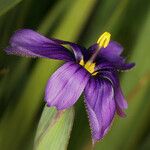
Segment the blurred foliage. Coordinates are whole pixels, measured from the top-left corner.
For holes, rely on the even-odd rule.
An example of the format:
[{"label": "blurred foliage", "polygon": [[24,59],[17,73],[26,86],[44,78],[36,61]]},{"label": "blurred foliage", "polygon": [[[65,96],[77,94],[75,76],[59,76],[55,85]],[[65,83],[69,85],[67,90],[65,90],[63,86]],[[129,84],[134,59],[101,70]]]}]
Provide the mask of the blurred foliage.
[{"label": "blurred foliage", "polygon": [[[49,37],[53,37],[80,43],[87,47],[97,40],[99,34],[106,30],[112,32],[112,38],[122,44],[125,48],[124,54],[127,59],[136,63],[136,67],[130,72],[121,73],[121,84],[126,97],[129,103],[129,107],[127,111],[127,117],[122,119],[117,116],[111,129],[107,136],[95,145],[95,150],[117,150],[121,149],[128,150],[150,150],[150,119],[149,115],[150,111],[150,95],[149,91],[150,87],[150,50],[150,45],[149,41],[150,35],[150,0],[120,0],[77,0],[75,1],[65,0],[0,0],[0,149],[5,150],[32,150],[33,148],[37,150],[59,150],[67,149],[67,143],[69,150],[92,150],[90,130],[82,96],[75,106],[75,118],[74,115],[74,107],[62,113],[58,114],[54,108],[44,108],[44,90],[46,82],[52,73],[59,67],[62,62],[53,60],[36,59],[32,60],[28,58],[22,58],[14,56],[9,56],[4,53],[4,48],[7,47],[9,39],[14,31],[21,28],[28,28],[33,29]],[[37,125],[40,119],[39,126]],[[43,112],[41,117],[42,109]]]}]

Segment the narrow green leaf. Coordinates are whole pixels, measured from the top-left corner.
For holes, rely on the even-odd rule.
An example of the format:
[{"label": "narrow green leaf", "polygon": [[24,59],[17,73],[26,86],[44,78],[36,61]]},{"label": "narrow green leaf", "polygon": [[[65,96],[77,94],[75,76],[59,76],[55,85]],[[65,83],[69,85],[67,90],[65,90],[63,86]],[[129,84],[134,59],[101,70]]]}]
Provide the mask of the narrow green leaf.
[{"label": "narrow green leaf", "polygon": [[23,0],[0,0],[0,17],[2,15],[15,6],[20,2]]},{"label": "narrow green leaf", "polygon": [[51,29],[55,24],[55,26],[57,25],[58,27],[58,20],[62,20],[65,15],[66,17],[66,13],[69,8],[68,7],[73,3],[69,0],[65,0],[65,4],[63,0],[61,0],[57,2],[52,9],[49,10],[51,11],[49,11],[44,19],[43,21],[42,19],[42,24],[40,24],[39,29],[40,29],[39,31],[44,34],[47,33],[48,33],[52,30]]},{"label": "narrow green leaf", "polygon": [[[22,59],[15,67],[12,71],[13,72],[9,73],[7,73],[7,75],[4,80],[5,80],[4,83],[4,85],[0,87],[4,87],[2,88],[1,88],[3,92],[2,91],[3,95],[7,95],[4,97],[10,97],[10,95],[11,93],[19,82],[22,77],[22,75],[23,77],[25,73],[27,68],[28,68],[30,61],[26,59]],[[10,72],[10,71],[9,67],[8,70],[7,68],[8,72]],[[0,97],[1,99],[1,95],[0,93]],[[10,82],[9,83],[9,84],[6,83]]]},{"label": "narrow green leaf", "polygon": [[[56,35],[54,36],[61,39],[74,41],[78,38],[79,34],[76,34],[76,32],[80,33],[82,30],[93,9],[96,3],[96,0],[86,0],[86,3],[85,0],[77,0],[73,2],[71,6],[71,9],[69,9],[65,17],[63,17],[62,24],[63,31],[61,28],[58,28],[54,35]],[[82,10],[83,11],[78,11],[78,9]],[[72,35],[76,35],[77,36],[72,36]],[[77,30],[72,30],[75,29]],[[67,20],[69,21],[66,21]]]},{"label": "narrow green leaf", "polygon": [[[148,129],[149,131],[150,121],[149,115],[150,113],[150,101],[149,103],[150,95],[149,91],[150,87],[150,79],[149,81],[145,81],[147,82],[147,87],[146,85],[143,87],[145,91],[144,95],[143,95],[141,104],[139,104],[139,108],[136,114],[134,119],[132,119],[132,124],[130,130],[126,135],[126,140],[127,138],[126,144],[124,148],[124,150],[129,149],[138,149],[140,146],[139,145],[145,135],[144,134],[148,135],[147,134]],[[129,132],[131,132],[130,136],[129,137]],[[144,111],[143,109],[144,107]]]},{"label": "narrow green leaf", "polygon": [[40,120],[35,141],[35,145],[34,149],[37,150],[49,150],[47,149],[63,150],[67,149],[68,139],[69,141],[70,133],[72,128],[74,115],[74,109],[70,109],[62,111],[58,111],[54,108],[49,108],[45,106],[45,108],[41,117],[41,120]]},{"label": "narrow green leaf", "polygon": [[150,148],[150,134],[147,134],[149,135],[145,138],[143,138],[143,142],[141,143],[139,144],[141,144],[138,149],[139,150],[149,150]]},{"label": "narrow green leaf", "polygon": [[101,0],[103,1],[98,1],[97,8],[93,16],[90,21],[87,29],[84,35],[83,41],[85,45],[88,45],[94,43],[96,38],[98,38],[102,32],[107,31],[112,32],[112,31],[118,22],[120,22],[120,16],[127,11],[125,9],[128,4],[129,0],[124,0],[120,1],[116,0],[110,1]]}]

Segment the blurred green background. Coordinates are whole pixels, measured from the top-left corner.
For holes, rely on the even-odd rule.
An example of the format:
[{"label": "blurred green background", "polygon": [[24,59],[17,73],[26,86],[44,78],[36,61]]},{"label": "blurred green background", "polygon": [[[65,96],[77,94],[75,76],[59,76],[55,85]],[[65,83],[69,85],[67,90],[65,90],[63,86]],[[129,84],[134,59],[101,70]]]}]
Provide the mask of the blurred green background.
[{"label": "blurred green background", "polygon": [[53,108],[44,108],[44,91],[46,82],[50,76],[63,62],[54,60],[21,58],[16,56],[9,56],[5,54],[4,49],[8,44],[9,39],[13,32],[18,29],[25,28],[33,29],[43,34],[48,37],[52,37],[75,42],[87,47],[96,41],[101,33],[105,31],[111,32],[113,39],[121,43],[124,47],[124,54],[128,61],[136,62],[136,66],[133,70],[124,73],[120,73],[121,84],[127,100],[129,104],[127,111],[127,117],[122,119],[117,116],[111,129],[104,139],[96,144],[94,150],[150,150],[150,71],[150,0],[0,0],[0,150],[66,150],[92,150],[90,130],[82,96],[75,106],[63,112],[58,112]]}]

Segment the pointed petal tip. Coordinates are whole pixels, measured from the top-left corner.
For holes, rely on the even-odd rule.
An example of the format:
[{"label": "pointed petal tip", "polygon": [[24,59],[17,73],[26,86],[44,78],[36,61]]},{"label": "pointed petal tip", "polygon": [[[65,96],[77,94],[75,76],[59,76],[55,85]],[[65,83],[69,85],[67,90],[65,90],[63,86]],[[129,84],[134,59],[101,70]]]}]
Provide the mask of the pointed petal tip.
[{"label": "pointed petal tip", "polygon": [[122,64],[122,66],[121,70],[129,70],[133,68],[134,66],[135,68],[135,63],[128,63],[126,64]]},{"label": "pointed petal tip", "polygon": [[125,113],[120,117],[125,118],[126,118],[127,115]]},{"label": "pointed petal tip", "polygon": [[131,64],[131,68],[135,67],[136,64],[134,62],[132,63]]},{"label": "pointed petal tip", "polygon": [[[120,108],[125,109],[126,109],[128,108],[128,104],[126,99],[122,99],[122,108],[120,104]],[[122,93],[122,95],[123,95],[123,94]]]},{"label": "pointed petal tip", "polygon": [[127,116],[125,112],[120,108],[118,108],[118,106],[116,111],[119,116],[123,118],[125,118]]}]

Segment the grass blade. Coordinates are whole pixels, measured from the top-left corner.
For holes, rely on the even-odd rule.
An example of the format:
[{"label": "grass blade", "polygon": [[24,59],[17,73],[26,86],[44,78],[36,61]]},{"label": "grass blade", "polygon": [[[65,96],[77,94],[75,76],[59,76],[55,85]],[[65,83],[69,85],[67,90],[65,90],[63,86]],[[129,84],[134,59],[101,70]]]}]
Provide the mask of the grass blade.
[{"label": "grass blade", "polygon": [[45,108],[42,115],[37,132],[36,138],[35,141],[35,150],[47,150],[45,149],[65,150],[67,147],[68,142],[73,123],[74,117],[74,109],[70,109],[62,111],[58,111],[54,108],[49,108],[45,106]]},{"label": "grass blade", "polygon": [[8,11],[15,6],[20,2],[23,0],[0,0],[0,16],[4,14]]}]

